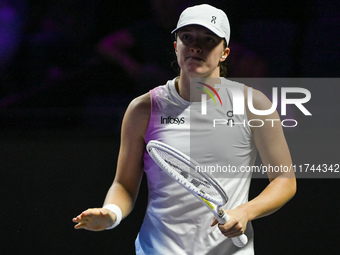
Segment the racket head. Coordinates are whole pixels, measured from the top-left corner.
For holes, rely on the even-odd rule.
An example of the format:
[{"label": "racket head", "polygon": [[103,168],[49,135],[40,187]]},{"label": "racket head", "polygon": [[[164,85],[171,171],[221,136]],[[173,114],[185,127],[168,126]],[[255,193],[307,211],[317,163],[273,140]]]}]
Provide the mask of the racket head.
[{"label": "racket head", "polygon": [[212,178],[207,174],[196,169],[199,169],[199,164],[182,152],[164,143],[154,140],[150,140],[147,145],[146,148],[150,156],[162,170],[163,170],[171,177],[189,191],[219,206],[223,206],[228,201],[228,197],[217,180]]}]

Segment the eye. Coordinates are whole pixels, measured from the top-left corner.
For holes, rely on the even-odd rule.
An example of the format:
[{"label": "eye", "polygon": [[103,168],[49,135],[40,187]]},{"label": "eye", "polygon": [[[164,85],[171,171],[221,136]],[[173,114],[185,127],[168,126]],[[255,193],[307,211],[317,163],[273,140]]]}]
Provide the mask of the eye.
[{"label": "eye", "polygon": [[190,40],[191,39],[191,35],[186,33],[184,34],[182,34],[181,37],[182,40]]},{"label": "eye", "polygon": [[206,42],[210,44],[216,44],[216,42],[215,38],[208,36],[210,37],[206,37]]},{"label": "eye", "polygon": [[213,42],[214,41],[212,37],[207,37],[206,40],[208,42]]}]

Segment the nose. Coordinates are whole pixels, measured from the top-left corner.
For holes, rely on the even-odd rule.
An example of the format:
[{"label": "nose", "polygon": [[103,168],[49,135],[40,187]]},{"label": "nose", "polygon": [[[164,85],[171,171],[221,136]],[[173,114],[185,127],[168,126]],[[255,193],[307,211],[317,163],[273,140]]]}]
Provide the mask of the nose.
[{"label": "nose", "polygon": [[190,46],[190,51],[191,53],[195,53],[197,54],[202,52],[202,49],[199,42],[197,40],[193,42]]},{"label": "nose", "polygon": [[196,45],[190,47],[190,52],[192,53],[196,53],[197,54],[202,52],[201,48]]}]

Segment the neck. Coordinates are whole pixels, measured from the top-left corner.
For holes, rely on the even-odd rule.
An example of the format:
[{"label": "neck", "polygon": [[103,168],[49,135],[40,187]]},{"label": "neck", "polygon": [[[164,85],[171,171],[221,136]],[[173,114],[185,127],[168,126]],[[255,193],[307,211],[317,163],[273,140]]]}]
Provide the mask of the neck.
[{"label": "neck", "polygon": [[186,77],[182,75],[180,75],[176,80],[176,88],[178,93],[184,100],[189,101],[190,101],[190,77]]},{"label": "neck", "polygon": [[[180,76],[176,79],[175,86],[177,91],[182,98],[187,101],[194,101],[192,102],[200,101],[201,96],[202,92],[201,90],[196,90],[192,91],[190,90],[190,86],[192,79],[196,79],[200,81],[201,82],[208,84],[214,87],[215,84],[220,83],[220,80],[216,80],[219,79],[219,75],[218,77],[192,77],[187,75],[183,75],[181,71]],[[194,95],[193,92],[197,92]]]}]

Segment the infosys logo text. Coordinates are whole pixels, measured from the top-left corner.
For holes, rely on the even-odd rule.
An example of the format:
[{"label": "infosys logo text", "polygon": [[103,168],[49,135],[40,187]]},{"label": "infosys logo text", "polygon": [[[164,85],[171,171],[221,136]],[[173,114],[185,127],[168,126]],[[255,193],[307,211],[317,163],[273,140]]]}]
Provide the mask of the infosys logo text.
[{"label": "infosys logo text", "polygon": [[178,125],[183,124],[185,123],[185,119],[184,117],[178,118],[180,117],[174,117],[170,116],[166,117],[161,116],[161,124],[176,124]]}]

